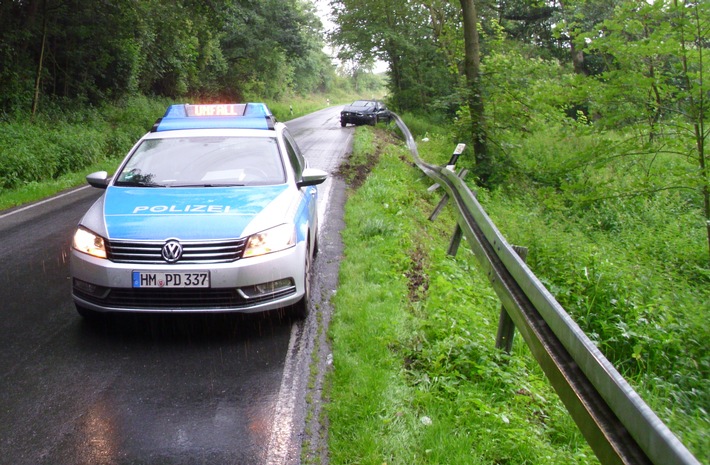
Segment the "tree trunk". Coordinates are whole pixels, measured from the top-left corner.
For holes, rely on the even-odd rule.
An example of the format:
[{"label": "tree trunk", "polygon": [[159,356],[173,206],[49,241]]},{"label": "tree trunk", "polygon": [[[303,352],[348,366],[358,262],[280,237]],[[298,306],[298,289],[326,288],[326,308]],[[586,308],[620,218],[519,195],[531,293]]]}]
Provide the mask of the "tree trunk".
[{"label": "tree trunk", "polygon": [[585,60],[583,51],[577,49],[574,43],[573,37],[569,41],[571,58],[572,60],[575,73],[580,75],[589,76],[590,74],[585,65]]},{"label": "tree trunk", "polygon": [[46,0],[43,4],[43,23],[42,40],[39,60],[37,70],[34,93],[31,112],[31,117],[34,118],[38,107],[39,96],[41,84],[41,79],[43,68],[43,62],[47,31],[46,2]]},{"label": "tree trunk", "polygon": [[698,157],[700,169],[700,173],[703,184],[701,189],[703,198],[708,242],[708,251],[710,255],[710,170],[708,167],[705,151],[704,140],[705,142],[705,135],[704,122],[700,114],[699,121],[694,125],[696,140]]},{"label": "tree trunk", "polygon": [[[570,51],[570,55],[575,73],[580,75],[589,76],[590,74],[585,65],[585,58],[583,50],[578,50],[575,43],[575,38],[573,32],[569,30],[569,34],[566,40],[568,43]],[[559,5],[560,8],[564,13],[568,2],[560,0]],[[567,14],[563,15],[567,17]]]},{"label": "tree trunk", "polygon": [[471,116],[472,134],[475,160],[476,164],[474,171],[480,185],[488,186],[492,173],[492,166],[487,147],[487,139],[484,115],[484,106],[481,85],[480,52],[479,38],[477,27],[477,13],[474,0],[460,0],[463,16],[465,48],[465,62],[464,69],[467,81],[468,91],[468,104]]}]

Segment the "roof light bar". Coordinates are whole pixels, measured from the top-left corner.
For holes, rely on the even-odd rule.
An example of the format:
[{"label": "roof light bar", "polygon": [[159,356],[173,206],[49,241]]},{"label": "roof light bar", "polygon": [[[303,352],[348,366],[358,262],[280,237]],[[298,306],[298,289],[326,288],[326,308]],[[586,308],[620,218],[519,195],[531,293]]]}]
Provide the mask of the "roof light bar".
[{"label": "roof light bar", "polygon": [[150,131],[155,132],[186,129],[259,129],[270,130],[274,129],[275,118],[264,103],[233,103],[229,104],[201,104],[197,105],[185,104],[170,105],[163,117],[158,119]]}]

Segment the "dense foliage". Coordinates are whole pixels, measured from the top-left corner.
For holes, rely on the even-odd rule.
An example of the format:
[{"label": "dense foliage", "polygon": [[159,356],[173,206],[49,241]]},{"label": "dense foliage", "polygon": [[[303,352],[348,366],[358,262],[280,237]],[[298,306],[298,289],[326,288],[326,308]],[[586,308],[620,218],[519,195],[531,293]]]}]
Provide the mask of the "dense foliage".
[{"label": "dense foliage", "polygon": [[319,108],[326,104],[327,98],[342,101],[351,100],[354,92],[370,95],[381,92],[383,78],[364,72],[354,79],[339,74],[330,57],[323,50],[322,25],[310,0],[235,0],[220,2],[145,0],[122,0],[111,2],[64,0],[0,1],[0,121],[0,191],[55,180],[69,172],[81,170],[99,160],[122,156],[170,103],[185,101],[264,101],[287,107],[279,116],[286,120],[304,97],[321,94]]},{"label": "dense foliage", "polygon": [[[385,60],[390,69],[390,101],[399,111],[420,110],[458,117],[456,139],[476,147],[478,166],[471,167],[482,185],[493,188],[519,173],[509,159],[520,140],[534,134],[581,125],[598,135],[600,140],[614,139],[613,145],[600,145],[604,149],[570,161],[576,164],[600,164],[621,158],[645,166],[647,174],[605,196],[624,196],[685,189],[698,209],[700,228],[706,229],[710,247],[710,177],[705,142],[710,134],[707,78],[703,59],[710,42],[710,3],[687,0],[665,0],[645,3],[634,0],[578,0],[546,2],[531,0],[476,2],[479,34],[477,48],[481,56],[480,82],[474,88],[464,82],[472,78],[465,73],[464,32],[460,3],[452,0],[428,0],[419,2],[371,0],[331,0],[339,27],[332,36],[341,47],[341,57]],[[549,171],[546,165],[536,176],[556,185],[564,173]],[[660,177],[657,159],[671,156],[677,161]],[[487,166],[480,165],[483,150]],[[474,89],[476,100],[466,97]]]},{"label": "dense foliage", "polygon": [[113,166],[164,112],[168,101],[136,97],[125,100],[121,105],[105,106],[101,109],[89,108],[67,112],[56,106],[47,109],[30,123],[27,118],[18,118],[0,122],[0,194],[22,187],[57,179],[69,173],[82,171],[89,166],[112,158]]},{"label": "dense foliage", "polygon": [[[420,3],[403,0],[386,1],[378,0],[345,0],[331,2],[339,27],[332,37],[341,50],[340,55],[342,59],[369,62],[380,60],[388,63],[391,86],[390,102],[400,110],[422,109],[434,103],[445,108],[455,99],[449,95],[454,92],[457,76],[449,71],[446,54],[432,36],[430,22],[432,18],[427,8]],[[456,10],[448,7],[448,14],[456,18]]]},{"label": "dense foliage", "polygon": [[289,92],[307,93],[326,90],[336,76],[329,58],[322,50],[321,25],[311,2],[303,0],[234,0],[223,2],[144,0],[123,0],[108,2],[69,0],[0,1],[0,90],[0,107],[6,112],[27,111],[44,99],[58,99],[95,105],[136,93],[176,98],[186,95],[231,99],[246,97],[275,98]]},{"label": "dense foliage", "polygon": [[[710,134],[706,57],[710,42],[710,3],[678,0],[576,0],[548,2],[518,0],[501,2],[477,2],[481,60],[481,86],[487,141],[493,167],[485,189],[477,186],[484,206],[511,242],[530,248],[529,264],[570,314],[698,457],[708,457],[709,364],[707,319],[710,315],[710,249],[710,175],[705,144]],[[332,0],[340,28],[334,35],[343,47],[343,56],[364,56],[386,61],[391,70],[390,99],[416,134],[438,144],[439,162],[445,162],[457,141],[470,144],[460,163],[476,172],[469,108],[464,81],[461,9],[455,0],[397,1],[397,16],[383,14],[389,1]],[[432,364],[449,353],[427,354],[447,336],[443,325],[435,338],[429,334],[418,357],[423,376],[431,373]],[[414,84],[396,79],[397,71],[430,55],[417,47],[423,41],[435,50]],[[443,132],[423,119],[424,112],[455,121],[452,128]],[[464,373],[455,365],[447,375],[454,379]]]}]

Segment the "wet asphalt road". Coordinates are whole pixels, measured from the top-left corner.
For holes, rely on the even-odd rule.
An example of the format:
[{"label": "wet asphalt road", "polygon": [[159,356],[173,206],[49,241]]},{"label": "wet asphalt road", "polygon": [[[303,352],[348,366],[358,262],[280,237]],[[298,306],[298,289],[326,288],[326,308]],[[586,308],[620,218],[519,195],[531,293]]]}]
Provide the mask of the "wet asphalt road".
[{"label": "wet asphalt road", "polygon": [[[82,321],[72,305],[68,272],[70,237],[78,220],[101,191],[86,187],[24,209],[0,213],[0,393],[0,464],[22,465],[61,464],[233,464],[296,463],[304,413],[303,382],[284,383],[284,378],[304,380],[300,373],[309,367],[302,348],[312,346],[314,321],[294,322],[276,312],[266,315],[241,315],[169,316],[121,315],[92,325]],[[340,129],[338,118],[340,108],[331,108],[287,123],[311,165],[334,173],[349,147],[353,129]],[[321,235],[329,229],[329,211],[343,206],[329,200],[339,184],[327,181],[320,190]],[[316,261],[335,263],[326,246]]]}]

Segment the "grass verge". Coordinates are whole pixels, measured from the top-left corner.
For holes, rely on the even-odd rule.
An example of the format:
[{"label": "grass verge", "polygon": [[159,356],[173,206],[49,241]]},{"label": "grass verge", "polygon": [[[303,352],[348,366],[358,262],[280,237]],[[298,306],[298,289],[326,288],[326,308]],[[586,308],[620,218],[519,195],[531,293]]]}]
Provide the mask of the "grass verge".
[{"label": "grass verge", "polygon": [[[428,180],[410,162],[405,149],[390,145],[380,153],[360,153],[359,141],[375,138],[371,128],[357,128],[354,157],[346,168],[346,178],[367,170],[363,166],[377,161],[363,185],[350,195],[345,211],[344,252],[330,333],[333,345],[334,369],[330,379],[329,430],[330,459],[332,464],[493,464],[588,464],[597,461],[529,352],[518,339],[512,357],[501,354],[493,347],[500,305],[485,277],[477,271],[474,257],[464,246],[455,259],[445,254],[454,225],[451,215],[441,215],[435,223],[427,220],[440,194],[427,194]],[[362,148],[379,145],[362,143]]]}]

